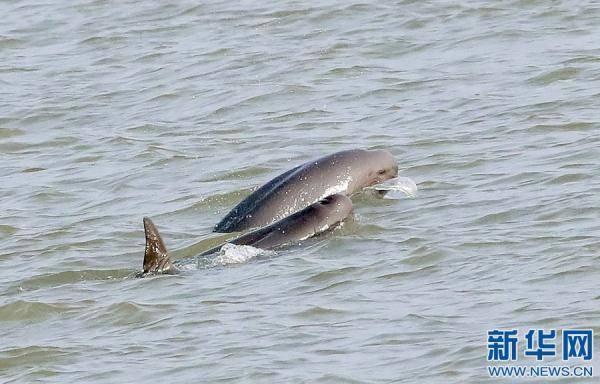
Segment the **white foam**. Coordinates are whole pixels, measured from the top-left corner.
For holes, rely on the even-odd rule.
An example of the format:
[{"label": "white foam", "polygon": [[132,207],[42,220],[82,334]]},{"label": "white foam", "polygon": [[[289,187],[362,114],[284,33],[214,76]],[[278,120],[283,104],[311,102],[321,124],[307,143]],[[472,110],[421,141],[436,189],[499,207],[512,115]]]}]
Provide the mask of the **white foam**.
[{"label": "white foam", "polygon": [[246,245],[237,245],[229,243],[224,244],[216,255],[212,257],[210,262],[211,266],[219,266],[244,263],[260,255],[273,255],[275,252],[253,247]]}]

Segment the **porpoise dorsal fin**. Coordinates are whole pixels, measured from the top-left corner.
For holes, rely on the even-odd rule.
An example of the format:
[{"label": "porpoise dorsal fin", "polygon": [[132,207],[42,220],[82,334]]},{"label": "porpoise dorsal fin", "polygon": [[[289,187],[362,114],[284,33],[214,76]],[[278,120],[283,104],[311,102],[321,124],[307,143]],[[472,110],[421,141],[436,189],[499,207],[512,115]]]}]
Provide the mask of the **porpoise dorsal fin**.
[{"label": "porpoise dorsal fin", "polygon": [[152,220],[145,216],[143,219],[146,243],[143,264],[143,274],[153,274],[169,272],[172,266],[170,258],[165,245],[157,229]]}]

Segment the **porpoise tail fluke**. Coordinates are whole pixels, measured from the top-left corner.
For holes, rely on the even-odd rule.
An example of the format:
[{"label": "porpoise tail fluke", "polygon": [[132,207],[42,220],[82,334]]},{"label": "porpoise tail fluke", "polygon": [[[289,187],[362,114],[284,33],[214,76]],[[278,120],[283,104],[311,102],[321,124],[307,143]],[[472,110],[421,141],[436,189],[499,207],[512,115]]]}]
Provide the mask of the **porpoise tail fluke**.
[{"label": "porpoise tail fluke", "polygon": [[143,271],[142,276],[152,274],[171,273],[175,271],[171,261],[165,245],[156,227],[150,218],[144,217],[143,220],[146,241],[144,258],[143,263]]}]

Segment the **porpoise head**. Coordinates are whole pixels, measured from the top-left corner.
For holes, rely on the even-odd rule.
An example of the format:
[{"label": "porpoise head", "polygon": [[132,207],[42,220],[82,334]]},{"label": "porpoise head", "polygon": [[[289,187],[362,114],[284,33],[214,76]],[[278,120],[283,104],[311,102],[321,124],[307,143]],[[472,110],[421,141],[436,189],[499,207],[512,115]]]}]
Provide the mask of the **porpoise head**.
[{"label": "porpoise head", "polygon": [[397,177],[398,173],[398,166],[396,160],[392,154],[385,150],[366,150],[361,158],[360,157],[361,162],[358,167],[352,188],[353,192],[358,191],[365,187],[381,183],[387,180]]},{"label": "porpoise head", "polygon": [[326,197],[311,206],[315,208],[314,215],[315,222],[319,224],[319,228],[316,228],[315,232],[319,232],[335,226],[349,216],[352,211],[352,202],[348,197],[342,194],[334,194]]}]

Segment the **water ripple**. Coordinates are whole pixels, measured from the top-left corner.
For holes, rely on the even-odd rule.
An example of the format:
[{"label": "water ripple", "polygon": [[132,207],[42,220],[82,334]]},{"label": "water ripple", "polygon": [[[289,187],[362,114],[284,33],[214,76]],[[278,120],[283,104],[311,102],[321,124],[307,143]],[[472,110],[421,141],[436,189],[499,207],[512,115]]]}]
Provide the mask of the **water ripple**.
[{"label": "water ripple", "polygon": [[[66,3],[21,1],[4,3],[0,35],[0,158],[0,209],[0,263],[5,275],[0,284],[1,369],[8,382],[130,382],[133,371],[137,381],[278,382],[366,383],[415,382],[486,382],[484,341],[487,330],[498,328],[587,328],[600,332],[597,307],[599,286],[598,121],[599,8],[592,2],[554,1],[551,7],[538,1],[424,3],[408,0],[396,4],[326,1],[318,4],[284,1],[275,3],[210,1],[202,4],[80,0]],[[143,261],[143,215],[155,219],[175,260],[193,256],[235,235],[212,234],[213,225],[235,204],[270,177],[319,155],[353,147],[386,148],[396,155],[403,175],[419,182],[419,197],[395,201],[354,196],[354,217],[336,231],[266,257],[249,258],[245,263],[209,263],[176,276],[134,279]]]}]

